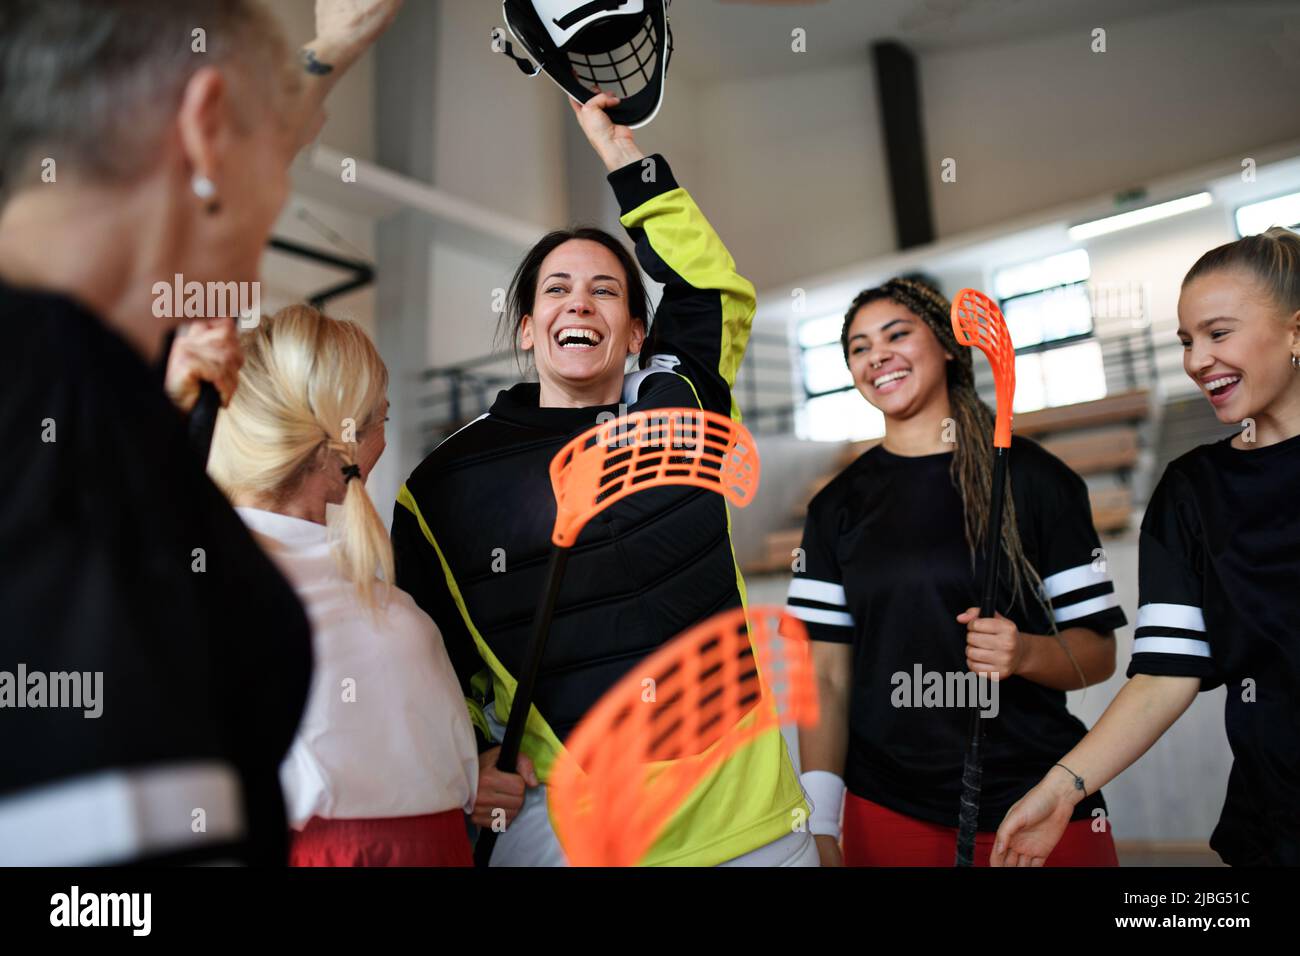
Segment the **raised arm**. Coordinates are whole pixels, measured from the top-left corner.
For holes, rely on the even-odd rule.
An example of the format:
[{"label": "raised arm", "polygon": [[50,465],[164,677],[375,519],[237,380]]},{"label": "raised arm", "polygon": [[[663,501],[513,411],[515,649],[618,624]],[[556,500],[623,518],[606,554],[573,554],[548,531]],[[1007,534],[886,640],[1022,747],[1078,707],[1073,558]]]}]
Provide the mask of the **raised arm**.
[{"label": "raised arm", "polygon": [[403,0],[316,0],[316,37],[299,51],[299,59],[304,75],[298,108],[295,112],[302,124],[298,139],[299,149],[314,139],[325,122],[324,101],[339,79],[369,48],[392,22],[402,5]]},{"label": "raised arm", "polygon": [[638,261],[649,277],[665,286],[642,358],[642,366],[674,371],[689,379],[703,408],[740,418],[731,393],[748,341],[756,305],[754,286],[737,272],[734,260],[689,193],[678,185],[667,162],[661,155],[645,156],[634,142],[630,129],[612,124],[603,110],[618,100],[602,93],[582,107],[572,104],[587,137],[609,171],[609,181],[620,204],[621,221],[635,244]]}]

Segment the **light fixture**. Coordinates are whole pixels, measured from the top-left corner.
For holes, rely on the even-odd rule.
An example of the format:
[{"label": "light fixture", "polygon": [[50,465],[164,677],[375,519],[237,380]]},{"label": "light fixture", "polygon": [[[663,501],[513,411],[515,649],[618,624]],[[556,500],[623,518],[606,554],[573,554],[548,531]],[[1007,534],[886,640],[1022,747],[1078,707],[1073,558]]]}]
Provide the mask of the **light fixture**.
[{"label": "light fixture", "polygon": [[1235,210],[1235,218],[1238,234],[1243,237],[1261,233],[1273,226],[1295,227],[1300,224],[1300,191],[1243,206]]},{"label": "light fixture", "polygon": [[1137,209],[1073,226],[1068,229],[1068,236],[1073,241],[1079,241],[1167,218],[1209,206],[1213,200],[1210,192],[1201,192],[1189,196]]}]

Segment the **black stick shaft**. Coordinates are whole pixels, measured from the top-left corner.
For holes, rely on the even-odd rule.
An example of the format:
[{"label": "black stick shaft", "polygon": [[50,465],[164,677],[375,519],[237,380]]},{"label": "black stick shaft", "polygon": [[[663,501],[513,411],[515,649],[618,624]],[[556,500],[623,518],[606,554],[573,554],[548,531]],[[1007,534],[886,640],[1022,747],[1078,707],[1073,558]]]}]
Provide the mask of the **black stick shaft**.
[{"label": "black stick shaft", "polygon": [[[545,596],[535,615],[532,639],[527,652],[524,670],[520,675],[496,765],[497,769],[507,773],[515,773],[527,718],[532,706],[537,681],[569,553],[567,548],[552,547]],[[475,848],[475,866],[488,867],[498,834],[490,826],[480,831]]]},{"label": "black stick shaft", "polygon": [[988,538],[988,557],[983,585],[983,594],[980,612],[982,617],[992,617],[995,613],[996,595],[999,567],[1002,550],[1001,543],[1001,533],[1004,508],[1004,495],[1007,471],[1008,449],[996,448],[995,452]]},{"label": "black stick shaft", "polygon": [[[189,413],[187,426],[190,443],[201,463],[205,468],[209,456],[217,415],[220,408],[220,395],[212,382],[202,381],[196,403]],[[166,336],[161,369],[161,373],[165,383],[166,371],[178,332],[174,330]]]},{"label": "black stick shaft", "polygon": [[209,456],[217,415],[220,408],[220,397],[213,383],[205,381],[200,384],[200,393],[195,405],[190,414],[188,424],[190,441],[201,461],[205,466]]},{"label": "black stick shaft", "polygon": [[[978,705],[970,708],[970,724],[968,744],[963,763],[956,861],[958,867],[973,866],[975,839],[977,830],[982,786],[982,725]],[[1001,551],[1001,534],[1007,467],[1008,450],[1000,447],[995,449],[992,490],[987,540],[988,550],[980,612],[980,617],[989,618],[995,615],[996,592]]]}]

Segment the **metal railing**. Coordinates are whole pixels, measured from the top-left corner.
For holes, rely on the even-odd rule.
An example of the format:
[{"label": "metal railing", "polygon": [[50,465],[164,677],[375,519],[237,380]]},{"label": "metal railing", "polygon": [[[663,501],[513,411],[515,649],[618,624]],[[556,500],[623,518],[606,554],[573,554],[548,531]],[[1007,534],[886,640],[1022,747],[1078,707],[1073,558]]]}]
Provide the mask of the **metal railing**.
[{"label": "metal railing", "polygon": [[[805,390],[799,368],[798,347],[782,334],[763,331],[753,333],[736,379],[734,392],[748,426],[756,433],[792,433],[796,411],[800,408],[799,393],[805,400],[854,389],[852,384],[814,393]],[[426,443],[430,448],[445,436],[489,409],[497,393],[523,379],[514,357],[510,352],[498,352],[423,371],[420,407]],[[1149,323],[1142,323],[1130,332],[1105,335],[1088,334],[1021,348],[1018,355],[1039,354],[1095,341],[1100,351],[1107,393],[1146,388],[1156,401],[1159,395],[1161,358],[1180,348],[1175,340],[1155,346]],[[981,356],[976,363],[976,386],[982,397],[991,402],[995,393],[991,370]]]},{"label": "metal railing", "polygon": [[[443,438],[489,409],[499,390],[505,389],[524,379],[512,352],[494,352],[445,366],[429,368],[420,373],[421,391],[419,399],[421,427],[426,454]],[[787,432],[792,431],[796,406],[792,399],[793,362],[790,342],[782,335],[764,332],[751,333],[748,347],[737,376],[734,391],[748,426],[755,432]]]},{"label": "metal railing", "polygon": [[419,400],[419,414],[426,455],[444,438],[467,422],[482,415],[489,409],[499,390],[508,388],[522,379],[514,355],[508,352],[494,352],[446,366],[429,368],[420,374],[422,390]]}]

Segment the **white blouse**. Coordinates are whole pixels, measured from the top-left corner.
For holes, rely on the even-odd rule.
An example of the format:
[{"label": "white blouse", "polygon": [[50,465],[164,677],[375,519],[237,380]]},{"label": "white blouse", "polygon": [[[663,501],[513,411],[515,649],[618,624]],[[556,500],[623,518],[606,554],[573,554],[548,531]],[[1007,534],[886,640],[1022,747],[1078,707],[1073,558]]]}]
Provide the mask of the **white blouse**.
[{"label": "white blouse", "polygon": [[436,813],[458,808],[471,813],[477,785],[478,761],[475,740],[461,689],[436,626],[405,592],[393,587],[387,605],[372,611],[362,603],[354,585],[342,575],[332,555],[326,527],[306,520],[241,506],[235,510],[297,591],[313,627],[314,672],[307,708],[280,773],[290,824],[300,830],[314,816],[339,819],[402,817]]}]

